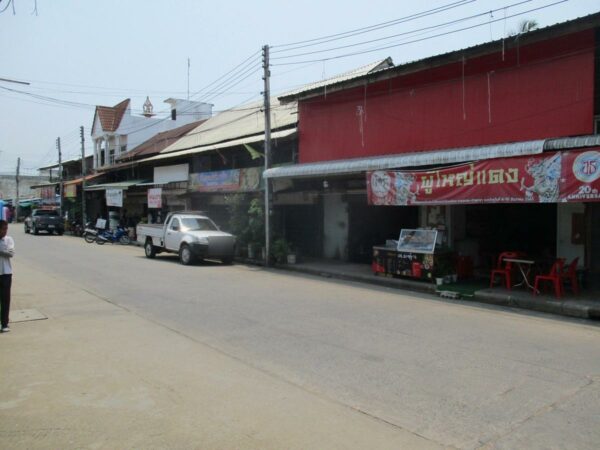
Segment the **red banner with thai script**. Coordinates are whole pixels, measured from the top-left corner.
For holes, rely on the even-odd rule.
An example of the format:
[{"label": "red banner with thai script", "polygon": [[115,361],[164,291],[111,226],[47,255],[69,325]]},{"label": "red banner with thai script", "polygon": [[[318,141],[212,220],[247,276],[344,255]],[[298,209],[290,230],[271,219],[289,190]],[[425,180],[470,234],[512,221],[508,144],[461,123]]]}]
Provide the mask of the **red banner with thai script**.
[{"label": "red banner with thai script", "polygon": [[600,201],[600,151],[595,148],[590,150],[547,153],[529,156],[492,159],[440,169],[423,171],[373,171],[367,173],[368,203],[374,205],[464,204],[491,203],[544,203]]}]

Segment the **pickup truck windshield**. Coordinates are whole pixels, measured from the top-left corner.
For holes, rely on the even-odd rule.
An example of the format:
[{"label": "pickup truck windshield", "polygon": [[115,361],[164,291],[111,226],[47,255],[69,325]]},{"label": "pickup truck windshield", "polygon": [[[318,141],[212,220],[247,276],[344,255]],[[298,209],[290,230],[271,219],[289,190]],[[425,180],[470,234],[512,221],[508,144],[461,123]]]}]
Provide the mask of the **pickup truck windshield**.
[{"label": "pickup truck windshield", "polygon": [[39,216],[45,215],[50,216],[58,216],[58,212],[53,210],[38,210],[36,211],[35,211],[34,215]]},{"label": "pickup truck windshield", "polygon": [[217,231],[218,229],[213,222],[208,219],[200,218],[188,217],[184,217],[186,218],[181,218],[182,230],[189,231]]}]

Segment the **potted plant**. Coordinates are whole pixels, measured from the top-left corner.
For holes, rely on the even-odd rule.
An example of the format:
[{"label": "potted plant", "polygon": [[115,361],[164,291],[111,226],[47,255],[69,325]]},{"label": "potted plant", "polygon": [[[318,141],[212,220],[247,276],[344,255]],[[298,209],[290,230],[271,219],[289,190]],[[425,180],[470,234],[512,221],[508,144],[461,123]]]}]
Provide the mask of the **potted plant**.
[{"label": "potted plant", "polygon": [[247,237],[248,247],[248,251],[253,253],[254,257],[256,257],[258,252],[263,246],[265,239],[264,220],[265,222],[263,202],[262,198],[255,198],[250,203],[247,213],[248,222],[245,234]]},{"label": "potted plant", "polygon": [[274,240],[273,245],[272,253],[274,258],[277,263],[283,263],[287,262],[287,257],[290,252],[290,246],[288,242],[285,238],[279,238]]}]

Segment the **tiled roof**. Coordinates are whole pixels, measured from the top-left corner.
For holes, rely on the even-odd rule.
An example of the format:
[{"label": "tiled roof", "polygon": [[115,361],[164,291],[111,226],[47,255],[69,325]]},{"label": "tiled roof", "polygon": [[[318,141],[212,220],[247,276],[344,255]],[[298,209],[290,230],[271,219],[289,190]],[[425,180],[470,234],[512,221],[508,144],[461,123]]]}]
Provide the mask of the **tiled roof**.
[{"label": "tiled roof", "polygon": [[102,106],[96,106],[96,114],[99,118],[101,126],[103,131],[112,132],[116,131],[119,126],[124,114],[128,107],[130,103],[130,98],[123,101],[112,107]]},{"label": "tiled roof", "polygon": [[159,133],[131,150],[119,156],[117,159],[121,161],[131,159],[135,159],[140,156],[147,156],[159,153],[159,152],[175,142],[178,139],[196,127],[202,124],[206,119],[197,121],[178,127],[174,129]]}]

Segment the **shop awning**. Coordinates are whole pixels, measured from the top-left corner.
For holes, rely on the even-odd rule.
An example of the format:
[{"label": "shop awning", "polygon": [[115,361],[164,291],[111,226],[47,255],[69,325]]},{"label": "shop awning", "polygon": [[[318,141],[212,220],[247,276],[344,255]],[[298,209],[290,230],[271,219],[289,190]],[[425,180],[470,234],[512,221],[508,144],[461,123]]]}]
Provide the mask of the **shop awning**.
[{"label": "shop awning", "polygon": [[119,189],[126,190],[131,187],[148,181],[140,178],[139,180],[133,180],[109,183],[86,186],[85,189],[87,191],[96,191],[110,189]]},{"label": "shop awning", "polygon": [[[265,139],[264,134],[259,135],[251,136],[232,140],[216,144],[207,145],[185,150],[158,154],[159,155],[136,161],[136,163],[159,160],[178,157],[214,150],[222,149],[240,145],[261,142]],[[295,128],[271,132],[271,139],[278,139],[295,135],[298,130]]]},{"label": "shop awning", "polygon": [[[70,180],[63,182],[64,186],[76,184],[82,184],[84,177],[81,177],[76,179]],[[90,174],[92,175],[87,175],[85,178],[86,181],[97,178],[105,174]]]},{"label": "shop awning", "polygon": [[52,182],[40,183],[35,185],[31,185],[30,188],[31,189],[43,188],[50,187],[58,186],[59,184],[59,182],[57,180],[56,182]]},{"label": "shop awning", "polygon": [[283,166],[269,169],[262,174],[264,178],[282,178],[305,177],[349,174],[406,167],[414,167],[436,165],[447,165],[477,160],[538,154],[544,151],[544,140],[535,140],[522,142],[473,147],[452,149],[363,158]]}]

